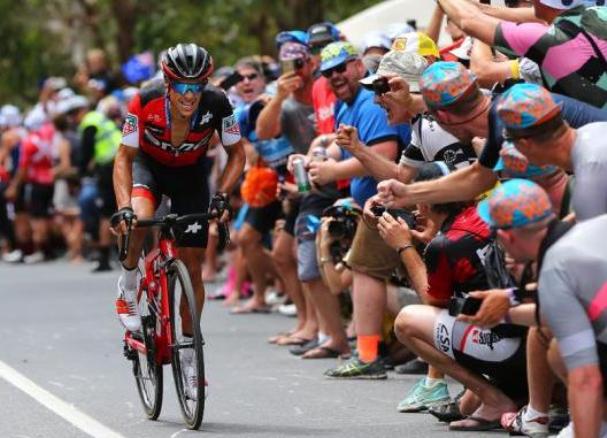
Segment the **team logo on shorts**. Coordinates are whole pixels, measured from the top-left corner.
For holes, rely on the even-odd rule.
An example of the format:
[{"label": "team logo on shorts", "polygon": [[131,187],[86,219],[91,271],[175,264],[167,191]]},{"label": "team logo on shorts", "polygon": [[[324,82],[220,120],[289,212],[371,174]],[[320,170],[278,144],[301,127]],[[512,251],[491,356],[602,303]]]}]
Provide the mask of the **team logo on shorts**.
[{"label": "team logo on shorts", "polygon": [[444,353],[448,353],[450,350],[450,343],[451,343],[448,329],[443,323],[438,323],[436,330],[436,338],[438,341],[439,347]]},{"label": "team logo on shorts", "polygon": [[124,136],[130,135],[130,134],[134,133],[137,129],[138,120],[136,116],[132,114],[128,114],[126,118],[123,126],[123,130],[122,132]]}]

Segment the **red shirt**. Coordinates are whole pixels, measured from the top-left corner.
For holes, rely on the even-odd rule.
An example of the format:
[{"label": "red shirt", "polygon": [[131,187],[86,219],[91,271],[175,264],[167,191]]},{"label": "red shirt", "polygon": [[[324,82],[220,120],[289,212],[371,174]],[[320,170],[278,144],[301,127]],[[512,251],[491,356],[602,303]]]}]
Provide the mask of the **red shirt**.
[{"label": "red shirt", "polygon": [[53,167],[53,160],[57,153],[55,149],[56,145],[55,129],[52,123],[46,123],[36,131],[30,132],[25,138],[21,144],[19,167],[27,170],[27,182],[46,185],[52,185],[54,180],[52,169]]},{"label": "red shirt", "polygon": [[317,127],[317,134],[329,134],[335,132],[335,126],[334,111],[335,103],[337,99],[330,86],[328,81],[325,77],[321,76],[313,84],[312,94],[313,104]]},{"label": "red shirt", "polygon": [[138,148],[153,159],[166,166],[175,167],[193,165],[207,152],[208,146],[213,134],[217,131],[224,146],[230,146],[241,140],[238,122],[235,117],[231,106],[224,92],[208,84],[203,91],[199,105],[191,120],[190,130],[182,144],[175,148],[171,143],[171,125],[168,96],[166,95],[163,82],[157,81],[141,89],[140,93],[131,101],[123,128],[122,145]]},{"label": "red shirt", "polygon": [[427,293],[435,299],[447,300],[457,293],[488,289],[487,281],[484,266],[484,255],[493,237],[489,227],[478,215],[475,205],[467,208],[454,217],[446,220],[439,234],[428,244],[424,256],[428,271],[429,289]]}]

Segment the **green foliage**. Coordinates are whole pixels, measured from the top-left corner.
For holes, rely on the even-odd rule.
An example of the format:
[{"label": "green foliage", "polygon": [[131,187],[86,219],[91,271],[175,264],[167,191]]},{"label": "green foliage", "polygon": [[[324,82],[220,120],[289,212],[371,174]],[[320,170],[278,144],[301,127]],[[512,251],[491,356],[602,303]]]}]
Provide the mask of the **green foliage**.
[{"label": "green foliage", "polygon": [[206,46],[215,58],[218,65],[230,64],[242,56],[257,53],[274,55],[274,36],[280,30],[300,28],[305,30],[309,25],[325,19],[336,22],[377,2],[373,0],[179,0],[164,1],[129,0],[0,0],[0,71],[0,104],[7,101],[20,102],[35,100],[38,82],[48,75],[62,75],[70,79],[76,70],[75,59],[82,59],[83,53],[75,53],[86,48],[102,46],[117,62],[121,54],[136,53],[150,49],[156,53],[178,42],[191,41]]}]

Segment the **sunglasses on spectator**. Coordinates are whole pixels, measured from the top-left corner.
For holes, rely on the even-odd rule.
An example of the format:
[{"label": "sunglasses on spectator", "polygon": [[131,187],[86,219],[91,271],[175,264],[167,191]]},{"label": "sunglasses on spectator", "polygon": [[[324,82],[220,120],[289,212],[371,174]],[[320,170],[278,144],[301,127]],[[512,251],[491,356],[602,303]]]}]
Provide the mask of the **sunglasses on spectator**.
[{"label": "sunglasses on spectator", "polygon": [[335,72],[342,74],[346,71],[348,63],[350,62],[350,60],[342,63],[334,67],[329,69],[322,72],[320,73],[326,78],[330,78],[333,74]]},{"label": "sunglasses on spectator", "polygon": [[193,83],[175,82],[171,82],[171,88],[179,94],[184,95],[189,91],[195,94],[198,94],[202,92],[206,84],[207,83]]},{"label": "sunglasses on spectator", "polygon": [[246,79],[250,81],[252,81],[258,78],[260,74],[256,73],[250,73],[252,74],[245,75],[241,75],[240,83]]}]

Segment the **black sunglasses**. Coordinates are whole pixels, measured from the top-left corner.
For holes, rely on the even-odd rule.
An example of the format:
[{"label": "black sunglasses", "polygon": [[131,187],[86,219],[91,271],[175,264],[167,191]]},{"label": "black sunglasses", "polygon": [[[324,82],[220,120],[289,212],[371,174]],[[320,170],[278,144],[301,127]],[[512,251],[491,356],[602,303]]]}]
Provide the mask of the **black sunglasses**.
[{"label": "black sunglasses", "polygon": [[346,71],[348,63],[350,62],[350,60],[342,63],[334,67],[329,69],[322,72],[321,73],[325,78],[329,78],[332,76],[333,72],[338,72],[336,73],[342,74]]},{"label": "black sunglasses", "polygon": [[245,75],[241,75],[240,83],[241,82],[245,80],[243,79],[249,79],[247,80],[252,81],[258,78],[260,74],[256,73],[250,73],[252,74]]}]

